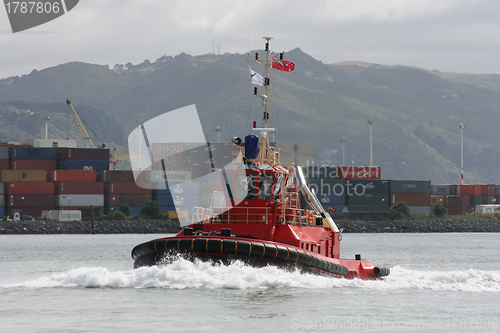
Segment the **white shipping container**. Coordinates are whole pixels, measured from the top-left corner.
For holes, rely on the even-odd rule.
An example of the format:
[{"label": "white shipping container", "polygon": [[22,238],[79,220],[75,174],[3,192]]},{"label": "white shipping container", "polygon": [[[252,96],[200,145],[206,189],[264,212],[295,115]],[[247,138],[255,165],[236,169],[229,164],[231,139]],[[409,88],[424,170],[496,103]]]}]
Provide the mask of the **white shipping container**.
[{"label": "white shipping container", "polygon": [[82,219],[82,215],[80,210],[43,210],[42,213],[42,218],[49,220],[64,221],[81,221]]},{"label": "white shipping container", "polygon": [[476,205],[475,208],[475,212],[481,214],[492,214],[496,212],[500,212],[500,205],[494,204],[490,204],[486,205]]},{"label": "white shipping container", "polygon": [[430,207],[428,206],[408,206],[410,212],[410,216],[411,215],[423,216],[430,215]]},{"label": "white shipping container", "polygon": [[104,206],[104,194],[65,194],[63,195],[56,195],[56,205],[60,207],[90,207],[88,206],[100,207]]}]

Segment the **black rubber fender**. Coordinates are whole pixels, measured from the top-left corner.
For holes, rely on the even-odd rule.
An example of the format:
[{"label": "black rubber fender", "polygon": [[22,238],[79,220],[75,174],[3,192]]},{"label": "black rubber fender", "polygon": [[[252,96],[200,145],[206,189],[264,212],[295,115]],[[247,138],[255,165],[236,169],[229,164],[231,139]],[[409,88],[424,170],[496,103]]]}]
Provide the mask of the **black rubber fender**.
[{"label": "black rubber fender", "polygon": [[194,238],[192,244],[192,251],[195,253],[206,253],[208,252],[207,249],[208,238]]},{"label": "black rubber fender", "polygon": [[269,244],[265,243],[267,244],[264,244],[265,250],[263,257],[263,258],[268,259],[274,260],[278,255],[278,249],[276,245]]},{"label": "black rubber fender", "polygon": [[222,253],[222,239],[215,238],[210,238],[209,240],[208,238],[207,248],[207,252],[210,253],[215,253],[219,254]]},{"label": "black rubber fender", "polygon": [[237,255],[245,256],[249,256],[251,251],[251,243],[247,241],[237,241]]},{"label": "black rubber fender", "polygon": [[265,253],[265,247],[263,243],[257,242],[251,242],[251,252],[250,256],[252,257],[259,258],[263,258],[263,257]]},{"label": "black rubber fender", "polygon": [[297,264],[302,265],[304,265],[307,259],[307,256],[305,252],[301,250],[296,251],[298,252],[298,257]]},{"label": "black rubber fender", "polygon": [[236,255],[236,240],[228,239],[223,239],[222,246],[222,253],[230,255]]},{"label": "black rubber fender", "polygon": [[179,252],[183,253],[187,253],[192,252],[192,243],[194,239],[190,238],[186,238],[188,239],[180,239],[178,243],[178,248]]},{"label": "black rubber fender", "polygon": [[284,262],[288,260],[289,256],[289,249],[286,247],[279,245],[277,245],[278,253],[275,259],[275,260],[284,261]]},{"label": "black rubber fender", "polygon": [[292,248],[288,248],[289,255],[287,261],[289,262],[296,263],[298,260],[299,255],[297,250]]},{"label": "black rubber fender", "polygon": [[179,246],[178,246],[180,239],[168,239],[166,242],[165,247],[168,252],[179,252]]},{"label": "black rubber fender", "polygon": [[388,276],[390,273],[390,269],[385,267],[374,267],[374,275],[380,277]]}]

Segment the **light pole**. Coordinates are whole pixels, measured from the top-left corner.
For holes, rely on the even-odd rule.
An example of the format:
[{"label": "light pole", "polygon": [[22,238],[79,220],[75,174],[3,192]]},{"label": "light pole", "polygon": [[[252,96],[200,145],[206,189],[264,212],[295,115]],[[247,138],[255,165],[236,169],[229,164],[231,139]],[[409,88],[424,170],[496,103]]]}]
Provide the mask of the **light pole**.
[{"label": "light pole", "polygon": [[341,141],[342,145],[342,166],[345,166],[345,146],[346,138],[344,137],[342,137],[340,141]]},{"label": "light pole", "polygon": [[222,130],[220,126],[217,126],[215,130],[217,132],[218,142],[220,142],[220,133]]},{"label": "light pole", "polygon": [[463,159],[463,130],[465,127],[466,126],[462,123],[460,123],[458,127],[461,131],[461,183],[463,186],[464,182],[464,176]]},{"label": "light pole", "polygon": [[369,119],[368,122],[369,126],[370,138],[370,168],[372,165],[372,156],[373,158],[372,151],[372,133],[373,119]]},{"label": "light pole", "polygon": [[45,122],[45,140],[49,139],[48,138],[48,122],[50,119],[50,117],[49,116],[45,116],[43,119]]}]

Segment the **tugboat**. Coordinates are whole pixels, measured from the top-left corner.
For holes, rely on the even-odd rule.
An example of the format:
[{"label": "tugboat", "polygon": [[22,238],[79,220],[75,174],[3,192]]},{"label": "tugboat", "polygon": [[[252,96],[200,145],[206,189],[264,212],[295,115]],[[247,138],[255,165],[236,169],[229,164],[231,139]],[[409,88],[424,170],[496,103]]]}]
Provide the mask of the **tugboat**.
[{"label": "tugboat", "polygon": [[[265,41],[266,59],[258,60],[258,52],[253,60],[264,66],[266,73],[264,78],[250,70],[252,81],[258,85],[261,77],[266,92],[260,96],[254,88],[254,94],[262,99],[264,107],[264,126],[258,129],[254,121],[253,131],[260,134],[260,138],[253,134],[246,136],[244,142],[239,138],[233,138],[232,142],[242,151],[244,157],[233,161],[233,166],[224,168],[220,174],[224,190],[223,205],[212,206],[209,214],[195,220],[193,211],[193,223],[186,226],[176,236],[157,239],[138,245],[132,251],[135,268],[168,262],[180,255],[188,259],[227,263],[239,260],[256,267],[271,265],[341,278],[370,280],[379,279],[389,274],[389,268],[374,266],[371,261],[361,259],[360,254],[354,259],[340,259],[341,233],[329,213],[325,211],[313,193],[309,190],[301,167],[280,163],[280,151],[271,146],[267,135],[275,130],[268,127],[268,106],[269,72],[272,67],[287,71],[293,70],[294,64],[283,60],[283,54],[279,54],[279,59],[273,56],[269,47],[270,37],[264,37]],[[309,208],[300,208],[300,195],[308,202]]]}]

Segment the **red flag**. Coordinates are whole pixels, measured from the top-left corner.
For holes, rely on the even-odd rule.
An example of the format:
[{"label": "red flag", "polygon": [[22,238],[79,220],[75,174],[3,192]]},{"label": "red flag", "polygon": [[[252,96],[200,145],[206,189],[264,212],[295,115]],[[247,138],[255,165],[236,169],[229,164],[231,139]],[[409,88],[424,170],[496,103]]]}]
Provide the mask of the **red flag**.
[{"label": "red flag", "polygon": [[290,72],[294,70],[295,63],[288,61],[276,61],[272,63],[272,68],[284,71]]}]

